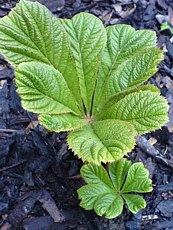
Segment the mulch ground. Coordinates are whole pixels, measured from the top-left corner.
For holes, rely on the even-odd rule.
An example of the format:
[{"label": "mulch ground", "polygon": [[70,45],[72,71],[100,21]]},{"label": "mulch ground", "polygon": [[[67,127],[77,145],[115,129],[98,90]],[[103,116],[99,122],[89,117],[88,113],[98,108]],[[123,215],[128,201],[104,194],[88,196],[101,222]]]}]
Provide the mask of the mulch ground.
[{"label": "mulch ground", "polygon": [[[117,23],[123,23],[132,25],[137,29],[151,29],[156,31],[158,38],[158,46],[165,51],[164,60],[160,65],[159,72],[148,81],[161,89],[161,94],[167,98],[170,106],[170,120],[168,124],[160,130],[146,135],[142,137],[137,138],[137,146],[128,156],[133,162],[142,161],[149,170],[153,183],[154,188],[153,192],[143,195],[147,202],[147,207],[133,216],[126,208],[120,217],[112,220],[107,220],[103,217],[99,217],[91,211],[86,211],[79,207],[79,203],[76,191],[84,182],[77,176],[82,164],[68,149],[66,142],[66,133],[51,133],[46,131],[43,127],[38,124],[36,115],[24,110],[21,106],[20,99],[16,92],[13,71],[0,55],[0,229],[5,230],[9,229],[42,230],[62,229],[99,230],[107,229],[114,230],[121,230],[125,229],[134,230],[148,229],[152,230],[163,229],[173,229],[173,42],[173,38],[169,29],[161,32],[160,30],[162,22],[168,22],[170,26],[173,26],[173,0],[105,0],[38,0],[44,4],[56,15],[63,18],[70,18],[75,14],[81,12],[89,12],[94,14],[99,17],[104,22],[105,26]],[[0,17],[6,16],[17,1],[4,0],[0,0]],[[65,221],[61,223],[55,223],[61,218],[61,214],[65,217]]]}]

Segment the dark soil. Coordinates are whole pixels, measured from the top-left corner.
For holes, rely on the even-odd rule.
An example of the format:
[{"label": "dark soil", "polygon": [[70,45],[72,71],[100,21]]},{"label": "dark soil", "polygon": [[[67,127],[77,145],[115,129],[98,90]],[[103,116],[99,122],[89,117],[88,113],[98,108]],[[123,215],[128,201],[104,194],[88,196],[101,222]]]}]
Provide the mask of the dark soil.
[{"label": "dark soil", "polygon": [[[160,65],[160,69],[158,73],[150,79],[150,82],[156,85],[167,99],[170,106],[170,120],[168,124],[160,130],[144,136],[144,137],[137,139],[137,147],[128,156],[133,162],[142,161],[149,170],[153,183],[154,188],[153,192],[143,195],[147,202],[147,207],[135,215],[131,214],[125,207],[122,216],[112,220],[107,220],[103,217],[98,217],[91,211],[86,211],[79,207],[79,203],[76,191],[84,182],[77,176],[82,164],[68,149],[66,142],[66,133],[52,133],[48,132],[41,126],[37,123],[37,116],[24,110],[21,106],[20,99],[17,94],[14,84],[14,78],[13,71],[7,63],[0,56],[0,228],[4,230],[10,229],[43,230],[61,229],[100,230],[106,229],[115,230],[121,230],[126,229],[133,230],[148,229],[152,230],[161,229],[173,229],[173,49],[172,36],[169,29],[160,33],[160,27],[162,22],[166,21],[173,27],[173,0],[167,0],[82,0],[39,0],[44,4],[55,14],[59,17],[71,18],[75,14],[81,12],[89,12],[99,16],[105,25],[120,23],[130,24],[137,29],[151,29],[156,31],[158,38],[158,46],[165,51],[165,59]],[[17,1],[13,0],[0,0],[0,16],[3,17],[14,7]],[[59,210],[65,217],[64,223],[55,223],[60,216]]]}]

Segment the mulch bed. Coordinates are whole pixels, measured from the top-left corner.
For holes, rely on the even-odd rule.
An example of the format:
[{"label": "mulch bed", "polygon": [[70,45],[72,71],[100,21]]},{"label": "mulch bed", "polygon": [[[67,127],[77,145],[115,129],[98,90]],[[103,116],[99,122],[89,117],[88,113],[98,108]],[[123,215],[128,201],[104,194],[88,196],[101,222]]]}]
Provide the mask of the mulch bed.
[{"label": "mulch bed", "polygon": [[[128,156],[133,162],[142,161],[149,170],[153,183],[154,189],[151,193],[143,195],[147,202],[147,207],[135,215],[124,209],[123,214],[117,218],[112,220],[107,220],[103,217],[99,217],[91,211],[86,211],[79,207],[79,203],[76,191],[84,183],[78,176],[82,162],[79,160],[68,150],[66,142],[66,133],[51,133],[46,131],[43,127],[38,124],[36,115],[24,110],[21,105],[19,96],[17,95],[14,83],[14,72],[6,62],[0,55],[0,229],[5,230],[9,229],[42,230],[62,229],[89,230],[117,229],[121,230],[125,229],[134,230],[148,229],[152,230],[161,229],[173,229],[173,43],[172,36],[170,30],[160,31],[161,23],[166,21],[173,26],[173,0],[167,0],[62,0],[38,0],[44,4],[56,15],[63,18],[70,18],[75,14],[81,12],[89,12],[94,14],[102,20],[106,26],[121,23],[129,24],[133,26],[137,29],[151,29],[156,31],[158,38],[158,46],[165,51],[164,60],[160,65],[159,72],[148,81],[161,89],[161,94],[167,98],[170,106],[170,120],[168,124],[160,130],[137,138],[137,146]],[[13,0],[0,0],[0,17],[6,16],[17,1]],[[57,222],[64,217],[66,220],[61,223]]]}]

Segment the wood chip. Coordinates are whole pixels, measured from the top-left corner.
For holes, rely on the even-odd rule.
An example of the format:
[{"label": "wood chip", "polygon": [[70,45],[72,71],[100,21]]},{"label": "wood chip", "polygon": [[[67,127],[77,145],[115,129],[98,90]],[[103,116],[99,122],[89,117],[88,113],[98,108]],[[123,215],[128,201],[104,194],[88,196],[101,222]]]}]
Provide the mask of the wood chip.
[{"label": "wood chip", "polygon": [[157,140],[155,138],[151,137],[148,141],[151,145],[153,145],[157,143]]}]

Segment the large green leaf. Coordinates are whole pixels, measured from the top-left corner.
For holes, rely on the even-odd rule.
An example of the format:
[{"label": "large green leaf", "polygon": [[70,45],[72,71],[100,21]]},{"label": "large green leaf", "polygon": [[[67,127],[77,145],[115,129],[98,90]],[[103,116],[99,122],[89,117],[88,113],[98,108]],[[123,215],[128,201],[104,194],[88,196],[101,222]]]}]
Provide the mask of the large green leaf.
[{"label": "large green leaf", "polygon": [[133,93],[143,91],[150,91],[156,93],[158,93],[160,96],[160,90],[156,87],[154,85],[148,84],[147,85],[137,86],[134,87],[129,89],[115,94],[108,98],[108,99],[105,103],[100,111],[97,111],[96,116],[95,114],[95,119],[98,120],[102,119],[102,115],[108,113],[108,110],[114,106],[115,104],[126,96]]},{"label": "large green leaf", "polygon": [[157,66],[160,62],[162,59],[162,51],[158,49],[154,48],[149,48],[151,49],[147,49],[139,51],[133,56],[129,59],[125,61],[120,64],[115,72],[111,75],[108,83],[107,86],[106,92],[108,97],[116,93],[118,93],[130,88],[131,88],[144,82],[151,76],[155,74],[157,70]]},{"label": "large green leaf", "polygon": [[93,15],[85,13],[81,13],[73,17],[72,20],[63,20],[61,21],[65,28],[70,41],[73,57],[76,65],[76,69],[78,74],[80,91],[81,92],[81,96],[85,105],[87,114],[90,115],[90,112],[92,103],[92,99],[96,82],[97,75],[99,64],[103,50],[105,47],[107,38],[106,31],[102,23],[98,18]]},{"label": "large green leaf", "polygon": [[[108,101],[113,97],[117,97],[119,94],[124,95],[128,93],[129,91],[134,90],[138,86],[147,80],[151,76],[156,73],[158,64],[162,59],[162,51],[158,49],[154,48],[149,48],[151,49],[146,49],[140,50],[137,52],[130,58],[126,60],[120,64],[119,65],[115,71],[113,71],[109,78],[107,83],[104,88],[104,89],[102,97],[101,95],[102,101],[95,112],[97,116],[97,114],[98,110],[102,110],[102,106],[104,102],[107,106],[107,101]],[[97,98],[97,94],[96,92],[96,96]]]},{"label": "large green leaf", "polygon": [[66,32],[61,24],[60,20],[53,16],[51,12],[44,6],[37,2],[30,2],[25,0],[21,0],[11,12],[6,16],[0,20],[0,51],[12,66],[17,67],[20,63],[33,61],[37,61],[45,63],[52,66],[57,69],[62,74],[74,96],[82,109],[82,104],[79,90],[78,77],[74,62],[72,56],[71,51]]},{"label": "large green leaf", "polygon": [[[121,214],[123,207],[123,198],[131,212],[136,213],[141,209],[145,207],[146,203],[144,199],[138,195],[130,194],[126,191],[122,190],[122,185],[124,184],[123,188],[128,187],[130,182],[129,178],[131,174],[131,176],[133,187],[129,192],[133,192],[137,191],[141,193],[144,192],[150,192],[152,189],[151,180],[147,177],[149,176],[148,172],[141,163],[136,163],[132,165],[127,159],[122,159],[110,164],[108,173],[103,166],[98,166],[94,164],[89,164],[82,166],[81,175],[87,184],[82,187],[78,190],[79,199],[81,199],[80,205],[87,210],[94,210],[97,214],[101,216],[105,214],[107,218],[114,218]],[[133,180],[138,181],[140,177],[140,184],[134,183]]]},{"label": "large green leaf", "polygon": [[135,140],[134,138],[136,133],[133,126],[126,122],[119,120],[108,120],[110,119],[102,121],[97,121],[89,124],[79,129],[72,132],[68,135],[68,142],[69,146],[74,152],[79,157],[84,161],[93,162],[99,165],[102,162],[109,162],[114,161],[124,156],[128,152],[132,150],[135,144]]},{"label": "large green leaf", "polygon": [[[110,88],[111,88],[111,94],[115,87],[111,87],[111,84],[109,88],[109,79],[114,79],[115,74],[119,67],[122,68],[121,66],[125,65],[125,62],[127,62],[129,67],[129,71],[131,67],[130,64],[134,66],[137,63],[131,63],[136,59],[135,56],[139,56],[138,52],[142,51],[147,53],[148,49],[156,46],[156,35],[154,31],[147,30],[143,30],[137,31],[129,25],[115,25],[107,27],[107,45],[104,51],[102,58],[96,89],[95,95],[94,106],[94,111],[96,111],[105,101],[110,94]],[[144,61],[150,65],[153,64],[151,73],[155,72],[157,63],[161,57],[159,53],[157,58],[154,54],[153,55],[151,62],[144,59]],[[129,72],[128,77],[123,77],[127,81],[123,83],[127,86],[128,84],[127,79],[139,79],[139,76],[134,76],[130,78],[131,72]],[[142,72],[143,63],[138,63],[138,67]],[[156,61],[152,62],[154,56],[156,57]],[[144,82],[148,76],[145,76]],[[126,60],[131,60],[129,62]],[[132,82],[129,83],[132,84]]]},{"label": "large green leaf", "polygon": [[101,115],[102,119],[106,119],[110,118],[115,119],[119,119],[124,121],[128,121],[129,123],[133,124],[138,134],[144,134],[144,133],[152,131],[159,128],[163,125],[168,121],[168,105],[165,99],[158,94],[158,93],[147,91],[140,91],[138,92],[129,94],[106,110],[107,111],[103,111]]},{"label": "large green leaf", "polygon": [[[65,81],[61,73],[53,67],[49,65],[37,62],[30,62],[28,63],[23,63],[18,66],[15,72],[16,78],[16,83],[18,87],[18,92],[22,98],[22,103],[25,108],[34,112],[53,114],[67,113],[69,112],[81,114],[77,106],[74,102],[74,99],[70,91],[67,86]],[[61,93],[65,90],[65,94]]]}]

